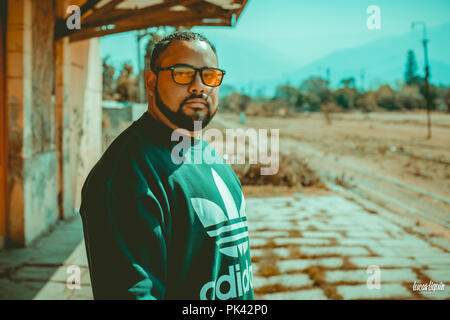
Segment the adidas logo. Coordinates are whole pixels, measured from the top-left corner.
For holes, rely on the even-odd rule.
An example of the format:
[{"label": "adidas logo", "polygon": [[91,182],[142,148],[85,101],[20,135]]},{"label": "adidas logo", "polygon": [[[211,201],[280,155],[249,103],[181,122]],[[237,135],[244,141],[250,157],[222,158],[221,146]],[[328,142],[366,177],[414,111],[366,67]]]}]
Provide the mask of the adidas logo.
[{"label": "adidas logo", "polygon": [[214,169],[211,169],[215,184],[223,200],[226,209],[226,213],[222,210],[220,206],[210,200],[202,198],[192,198],[191,203],[200,221],[210,237],[215,238],[216,243],[221,253],[227,256],[235,258],[246,253],[249,247],[247,222],[245,214],[245,202],[243,194],[239,211],[238,211],[234,200],[228,188],[224,182]]},{"label": "adidas logo", "polygon": [[[253,288],[253,284],[252,265],[248,266],[248,261],[245,261],[245,267],[242,271],[239,264],[229,266],[229,273],[221,276],[216,281],[212,281],[208,282],[201,288],[200,295],[200,300],[208,300],[208,292],[212,291],[211,294],[213,301],[216,297],[221,300],[226,300],[234,298],[241,297]],[[223,287],[228,288],[229,291],[223,292]],[[225,282],[227,284],[224,287]]]}]

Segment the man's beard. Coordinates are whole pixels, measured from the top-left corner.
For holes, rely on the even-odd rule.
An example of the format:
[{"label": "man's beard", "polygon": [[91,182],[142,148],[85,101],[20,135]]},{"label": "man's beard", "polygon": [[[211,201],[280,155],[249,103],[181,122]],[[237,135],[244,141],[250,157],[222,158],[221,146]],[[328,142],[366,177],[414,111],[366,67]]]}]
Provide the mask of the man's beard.
[{"label": "man's beard", "polygon": [[214,116],[211,112],[209,103],[206,104],[207,112],[205,115],[196,112],[191,116],[183,112],[183,106],[187,100],[198,98],[207,100],[203,95],[196,95],[194,94],[185,99],[180,105],[176,112],[172,111],[161,99],[159,92],[158,87],[155,88],[156,95],[155,99],[156,105],[163,115],[170,121],[178,127],[190,131],[194,131],[194,121],[201,121],[201,129],[205,128],[210,122]]}]

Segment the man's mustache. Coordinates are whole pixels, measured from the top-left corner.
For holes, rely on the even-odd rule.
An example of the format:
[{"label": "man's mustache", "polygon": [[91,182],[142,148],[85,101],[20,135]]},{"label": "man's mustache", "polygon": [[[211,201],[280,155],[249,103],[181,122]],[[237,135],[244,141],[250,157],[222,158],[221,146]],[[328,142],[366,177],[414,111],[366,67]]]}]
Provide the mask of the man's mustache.
[{"label": "man's mustache", "polygon": [[194,94],[188,97],[181,103],[181,107],[185,105],[188,100],[195,99],[200,99],[204,100],[205,103],[208,109],[210,109],[210,105],[208,101],[207,100],[208,96],[204,94]]}]

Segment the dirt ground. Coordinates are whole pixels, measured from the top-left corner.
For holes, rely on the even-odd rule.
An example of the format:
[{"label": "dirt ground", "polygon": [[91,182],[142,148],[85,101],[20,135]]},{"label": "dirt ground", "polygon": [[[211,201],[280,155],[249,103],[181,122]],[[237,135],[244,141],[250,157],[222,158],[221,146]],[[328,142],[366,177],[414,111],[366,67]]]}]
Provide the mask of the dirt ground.
[{"label": "dirt ground", "polygon": [[[437,220],[429,221],[418,219],[417,224],[433,224],[437,227],[436,232],[448,236],[448,227],[443,227],[434,221],[450,223],[450,203],[446,202],[450,197],[450,113],[431,113],[432,135],[431,139],[427,139],[427,116],[425,111],[402,113],[340,113],[331,115],[331,123],[327,123],[322,113],[306,113],[291,117],[247,117],[245,125],[238,123],[238,114],[222,114],[218,117],[225,123],[232,123],[244,129],[249,128],[279,129],[280,141],[280,152],[295,152],[306,159],[309,164],[321,173],[333,172],[337,177],[335,182],[348,188],[358,187],[375,190],[384,196],[393,198],[396,203],[400,201],[402,206],[424,216],[425,214],[434,215]],[[278,193],[284,193],[288,191],[278,187],[273,189]],[[424,191],[426,195],[412,191],[415,187]],[[256,188],[247,188],[249,193],[257,194]],[[388,179],[400,183],[394,186]],[[312,155],[319,152],[323,158]],[[373,179],[374,175],[383,179]],[[370,180],[366,174],[372,175]],[[323,157],[328,157],[325,162]]]}]

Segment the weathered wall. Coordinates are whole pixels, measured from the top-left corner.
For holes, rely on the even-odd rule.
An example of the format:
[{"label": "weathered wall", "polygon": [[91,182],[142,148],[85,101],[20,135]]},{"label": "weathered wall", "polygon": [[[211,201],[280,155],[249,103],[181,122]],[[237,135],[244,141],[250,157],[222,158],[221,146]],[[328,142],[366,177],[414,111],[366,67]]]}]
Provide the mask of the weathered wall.
[{"label": "weathered wall", "polygon": [[8,144],[7,203],[6,236],[10,244],[27,245],[46,230],[59,218],[65,218],[73,214],[79,208],[81,187],[89,171],[101,155],[101,66],[98,38],[69,44],[68,39],[54,41],[54,25],[56,16],[64,16],[68,1],[64,0],[52,1],[8,0],[6,70],[8,121],[7,140]]},{"label": "weathered wall", "polygon": [[[59,165],[59,177],[60,177],[58,189],[59,207],[59,217],[63,219],[74,215],[72,182],[70,162],[70,123],[71,119],[70,100],[71,83],[70,66],[70,52],[71,54],[69,39],[66,37],[55,42],[55,91],[57,134],[58,161]],[[63,19],[66,15],[67,8],[70,4],[69,0],[58,0],[56,3],[56,14],[59,19]]]},{"label": "weathered wall", "polygon": [[99,43],[98,39],[93,39],[71,43],[71,90],[70,94],[71,108],[71,118],[70,133],[71,147],[70,158],[72,178],[72,187],[74,191],[74,206],[75,210],[79,210],[81,199],[81,188],[89,172],[101,155],[101,99],[102,93],[101,64]]},{"label": "weathered wall", "polygon": [[123,103],[115,101],[102,101],[102,152],[104,152],[114,139],[134,121],[141,117],[143,113],[147,111],[148,105],[143,103]]},{"label": "weathered wall", "polygon": [[47,18],[54,16],[53,1],[8,0],[7,57],[7,106],[9,111],[8,118],[8,168],[7,235],[12,243],[27,245],[57,219],[58,213],[57,188],[58,184],[57,155],[55,133],[55,106],[53,93],[54,53],[54,19]]},{"label": "weathered wall", "polygon": [[5,85],[6,77],[4,76],[6,73],[5,53],[6,43],[6,34],[5,36],[6,25],[7,9],[5,1],[1,1],[0,4],[0,75],[0,249],[4,246],[6,235],[6,184],[7,170],[6,165],[7,161],[7,110],[5,100]]},{"label": "weathered wall", "polygon": [[25,140],[30,140],[29,158],[25,161],[24,173],[26,201],[25,234],[31,240],[44,231],[58,219],[58,183],[59,179],[58,160],[56,141],[56,111],[54,91],[55,58],[54,37],[54,27],[55,19],[48,19],[55,16],[55,9],[52,1],[32,1],[32,101],[31,108],[27,113],[30,118],[27,122],[31,124],[30,137],[25,136]]},{"label": "weathered wall", "polygon": [[32,6],[31,1],[16,1],[8,0],[8,10],[6,42],[7,46],[6,57],[7,63],[6,67],[7,79],[6,94],[8,114],[8,169],[7,186],[8,192],[6,202],[7,211],[6,232],[7,237],[13,241],[19,243],[25,242],[24,227],[25,210],[24,205],[25,200],[24,185],[24,151],[25,145],[24,136],[27,129],[24,125],[26,110],[31,110],[31,95],[32,91],[31,82],[31,72],[32,68],[31,59],[32,46],[31,35],[31,14]]}]

